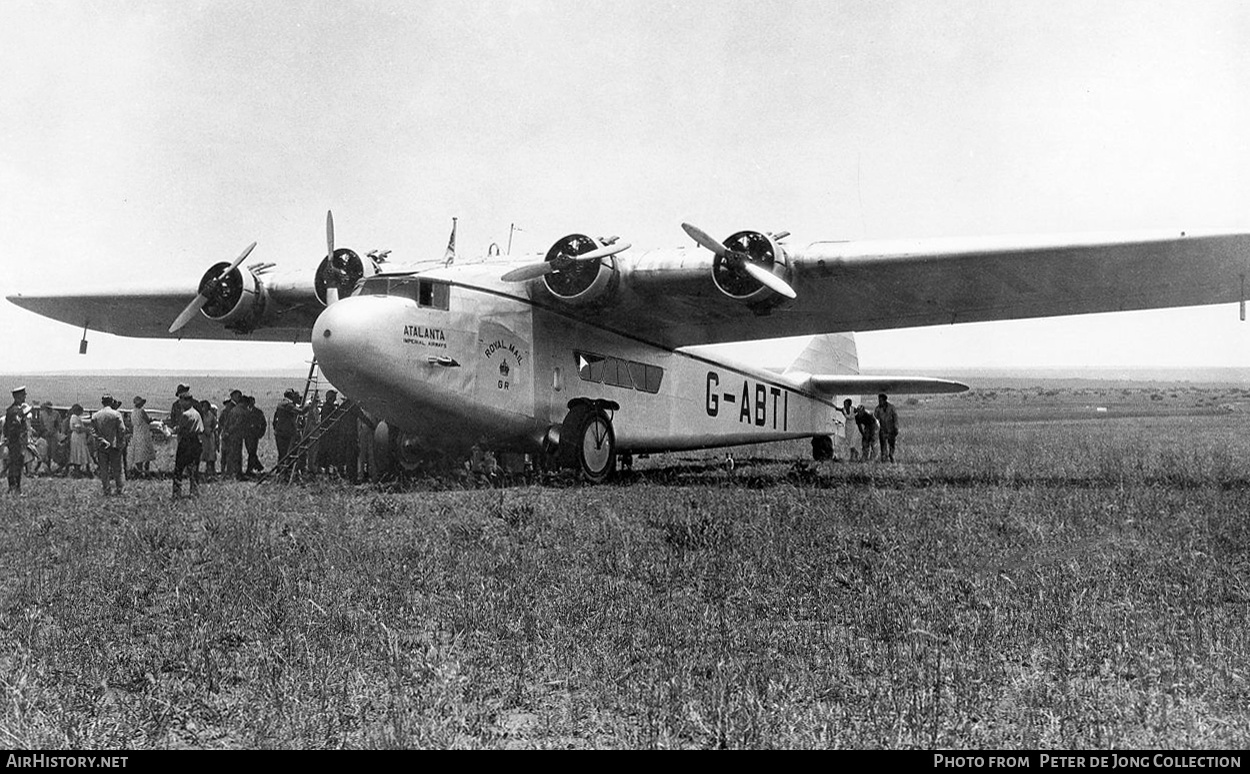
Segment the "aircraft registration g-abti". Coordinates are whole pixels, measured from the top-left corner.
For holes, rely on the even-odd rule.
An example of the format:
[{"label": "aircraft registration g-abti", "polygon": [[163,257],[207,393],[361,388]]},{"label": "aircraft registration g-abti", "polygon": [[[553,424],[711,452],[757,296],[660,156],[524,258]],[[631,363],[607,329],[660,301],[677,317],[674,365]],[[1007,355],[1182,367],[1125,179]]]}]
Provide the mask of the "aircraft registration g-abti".
[{"label": "aircraft registration g-abti", "polygon": [[[861,375],[853,332],[1113,311],[1243,302],[1250,259],[1250,233],[1180,232],[1063,237],[787,243],[788,234],[743,230],[718,241],[690,223],[682,226],[693,243],[683,248],[641,251],[620,240],[573,234],[557,239],[544,256],[463,262],[432,260],[400,265],[334,247],[332,218],[327,217],[327,253],[318,266],[282,273],[269,263],[241,267],[252,247],[232,263],[215,263],[196,283],[8,297],[22,307],[78,327],[135,337],[226,338],[310,342],[327,379],[379,421],[379,441],[403,463],[427,452],[462,452],[473,446],[546,455],[592,482],[611,476],[619,454],[687,450],[812,437],[814,455],[824,457],[847,428],[838,404],[848,396],[953,392],[968,389],[958,382],[917,376]],[[803,335],[814,336],[792,365],[779,371],[729,359],[701,345]]]}]

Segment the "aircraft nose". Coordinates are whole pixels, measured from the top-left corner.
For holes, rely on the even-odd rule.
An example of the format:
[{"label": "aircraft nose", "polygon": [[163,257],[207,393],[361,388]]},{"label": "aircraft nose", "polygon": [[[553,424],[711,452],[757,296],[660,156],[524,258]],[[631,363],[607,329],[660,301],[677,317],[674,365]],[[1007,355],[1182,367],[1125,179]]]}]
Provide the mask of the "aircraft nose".
[{"label": "aircraft nose", "polygon": [[341,300],[327,307],[319,316],[314,326],[312,338],[314,353],[323,371],[353,376],[369,359],[369,354],[376,346],[378,329],[385,310],[378,308],[385,299],[353,297]]}]

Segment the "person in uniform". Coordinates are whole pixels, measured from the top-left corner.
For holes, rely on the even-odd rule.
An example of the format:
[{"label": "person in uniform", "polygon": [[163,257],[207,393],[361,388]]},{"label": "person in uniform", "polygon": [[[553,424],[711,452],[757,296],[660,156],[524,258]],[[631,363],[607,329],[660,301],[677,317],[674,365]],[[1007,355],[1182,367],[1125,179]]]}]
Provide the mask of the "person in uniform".
[{"label": "person in uniform", "polygon": [[898,434],[898,417],[894,406],[888,402],[887,396],[883,393],[878,395],[878,405],[872,414],[879,424],[880,442],[880,462],[894,462],[895,441]]},{"label": "person in uniform", "polygon": [[204,424],[190,392],[182,394],[177,427],[178,441],[175,456],[173,479],[172,499],[176,500],[181,497],[182,478],[185,473],[189,477],[190,491],[191,496],[198,495],[199,474],[198,468],[202,451],[202,435],[204,431]]},{"label": "person in uniform", "polygon": [[8,457],[8,492],[12,494],[21,494],[21,479],[25,461],[25,451],[31,432],[30,408],[26,403],[26,389],[24,385],[12,390],[13,401],[6,411],[3,427],[3,435]]},{"label": "person in uniform", "polygon": [[[123,451],[126,439],[125,424],[122,414],[114,407],[112,395],[104,395],[101,399],[101,408],[93,414],[90,421],[96,435],[97,459],[104,495],[109,496],[114,493],[119,496],[123,493]],[[115,486],[110,486],[111,481]]]},{"label": "person in uniform", "polygon": [[140,396],[134,396],[131,414],[132,434],[128,447],[129,465],[131,469],[145,476],[149,474],[151,462],[155,459],[155,451],[151,432],[151,416],[145,411],[146,399]]}]

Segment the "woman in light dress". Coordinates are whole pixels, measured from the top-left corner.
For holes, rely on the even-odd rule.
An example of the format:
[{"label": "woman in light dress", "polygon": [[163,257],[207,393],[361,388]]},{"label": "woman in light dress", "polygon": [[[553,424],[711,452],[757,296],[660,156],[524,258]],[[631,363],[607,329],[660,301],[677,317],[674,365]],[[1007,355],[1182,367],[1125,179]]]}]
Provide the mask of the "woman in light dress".
[{"label": "woman in light dress", "polygon": [[860,458],[861,437],[857,427],[851,399],[847,398],[839,410],[845,416],[844,429],[844,451],[846,461],[856,461]]},{"label": "woman in light dress", "polygon": [[218,423],[217,411],[208,400],[201,400],[197,406],[204,426],[204,431],[201,437],[202,447],[200,460],[204,463],[204,473],[206,477],[216,477],[216,471]]},{"label": "woman in light dress", "polygon": [[70,434],[70,456],[69,463],[74,476],[91,475],[91,459],[88,446],[88,426],[86,421],[83,417],[83,407],[76,402],[71,408],[71,413],[69,418]]},{"label": "woman in light dress", "polygon": [[151,419],[144,408],[146,401],[142,396],[135,396],[133,400],[134,407],[131,413],[131,422],[133,430],[127,450],[129,462],[133,469],[145,476],[150,474],[150,464],[155,458],[155,454],[150,425]]}]

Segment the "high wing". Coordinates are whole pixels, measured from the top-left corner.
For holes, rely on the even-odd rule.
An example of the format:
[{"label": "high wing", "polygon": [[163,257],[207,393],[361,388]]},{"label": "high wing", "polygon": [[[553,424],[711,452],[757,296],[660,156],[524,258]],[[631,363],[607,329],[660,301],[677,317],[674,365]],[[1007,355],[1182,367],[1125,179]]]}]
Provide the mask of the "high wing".
[{"label": "high wing", "polygon": [[[675,347],[841,331],[867,331],[957,323],[1238,302],[1245,297],[1244,277],[1250,270],[1250,234],[1239,232],[1172,232],[1165,233],[812,243],[798,249],[786,246],[781,235],[740,231],[724,241],[738,264],[755,263],[749,275],[709,250],[696,248],[626,253],[604,260],[590,270],[580,264],[528,281],[531,298],[603,326],[662,346]],[[784,280],[797,295],[793,300],[754,279],[760,266]],[[558,241],[546,260],[564,255]]]},{"label": "high wing", "polygon": [[190,278],[135,285],[94,286],[86,290],[17,294],[6,297],[10,302],[41,315],[88,330],[142,338],[232,339],[241,336],[257,341],[307,341],[318,316],[326,304],[356,291],[367,275],[377,274],[390,251],[369,253],[363,259],[350,248],[336,247],[332,212],[326,212],[327,251],[316,265],[280,270],[274,263],[264,262],[241,266],[257,244],[253,242],[233,261],[211,264],[197,281]]},{"label": "high wing", "polygon": [[[115,286],[75,292],[30,294],[24,293],[8,296],[10,302],[41,315],[82,328],[124,336],[145,338],[232,339],[247,333],[249,339],[264,341],[307,341],[316,318],[323,308],[312,292],[311,285],[306,293],[296,294],[288,304],[266,299],[260,312],[265,324],[252,327],[233,327],[197,315],[175,334],[169,331],[171,324],[197,292],[197,284],[192,280],[145,286]],[[238,322],[251,323],[250,317],[242,317]]]}]

